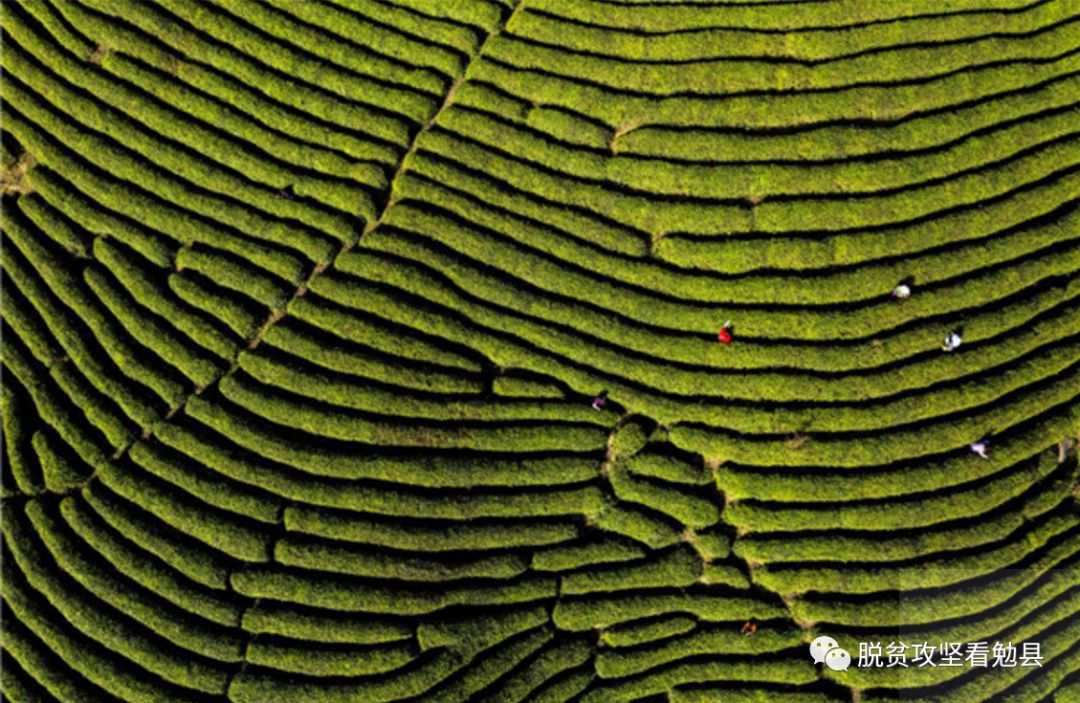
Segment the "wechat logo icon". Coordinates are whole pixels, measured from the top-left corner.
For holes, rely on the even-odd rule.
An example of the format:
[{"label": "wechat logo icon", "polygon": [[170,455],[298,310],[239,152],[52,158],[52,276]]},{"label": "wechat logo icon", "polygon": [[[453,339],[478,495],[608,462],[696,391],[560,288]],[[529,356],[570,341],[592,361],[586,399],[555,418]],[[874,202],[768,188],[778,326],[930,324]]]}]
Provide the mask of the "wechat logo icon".
[{"label": "wechat logo icon", "polygon": [[810,646],[810,653],[815,663],[823,663],[834,671],[844,671],[848,669],[851,663],[850,653],[840,647],[836,640],[827,636],[820,636],[813,641]]}]

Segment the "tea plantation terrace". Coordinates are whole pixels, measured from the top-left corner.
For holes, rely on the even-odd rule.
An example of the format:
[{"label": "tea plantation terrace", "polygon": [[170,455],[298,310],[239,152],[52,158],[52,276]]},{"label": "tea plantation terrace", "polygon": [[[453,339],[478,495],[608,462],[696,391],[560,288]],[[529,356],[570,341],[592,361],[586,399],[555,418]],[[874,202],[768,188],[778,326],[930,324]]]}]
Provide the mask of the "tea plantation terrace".
[{"label": "tea plantation terrace", "polygon": [[[832,703],[1068,703],[1080,700],[1080,534],[1075,439],[1080,430],[1080,4],[1069,0],[813,1],[431,0],[12,0],[2,3],[3,610],[2,697],[13,702],[167,702]],[[844,642],[1039,642],[1042,667],[815,668],[807,645],[822,633]],[[908,299],[889,296],[899,281],[911,281]],[[967,445],[989,435],[985,460]],[[963,344],[940,349],[955,329]]]}]

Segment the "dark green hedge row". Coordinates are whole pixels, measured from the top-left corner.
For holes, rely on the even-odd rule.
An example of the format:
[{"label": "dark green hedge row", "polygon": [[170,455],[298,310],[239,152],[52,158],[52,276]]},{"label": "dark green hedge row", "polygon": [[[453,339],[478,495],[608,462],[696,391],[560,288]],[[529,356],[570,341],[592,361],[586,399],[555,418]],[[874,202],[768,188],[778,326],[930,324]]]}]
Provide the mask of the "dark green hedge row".
[{"label": "dark green hedge row", "polygon": [[980,547],[1008,538],[1028,520],[1038,516],[1066,499],[1067,492],[1059,481],[1044,484],[1020,506],[1006,510],[993,509],[990,515],[970,525],[927,529],[915,534],[894,537],[874,532],[864,535],[822,535],[804,536],[789,532],[774,535],[751,533],[735,541],[734,552],[741,558],[761,563],[781,563],[789,561],[890,562],[920,558],[943,552]]},{"label": "dark green hedge row", "polygon": [[[517,31],[501,34],[488,44],[486,56],[507,65],[601,87],[611,94],[662,99],[672,96],[722,100],[732,93],[757,93],[757,100],[780,107],[784,103],[774,97],[777,92],[790,104],[807,92],[819,99],[811,104],[831,113],[833,93],[858,89],[858,85],[898,86],[947,77],[959,72],[970,74],[976,79],[986,65],[1046,60],[1074,48],[1070,40],[1076,30],[1074,8],[1058,7],[1055,12],[1045,12],[1032,30],[1020,36],[1009,36],[1000,29],[998,18],[986,17],[980,25],[984,34],[962,42],[935,43],[920,36],[916,46],[909,39],[901,45],[837,56],[813,65],[791,59],[798,55],[798,48],[786,46],[783,58],[762,56],[760,49],[747,52],[736,43],[724,45],[724,56],[740,56],[739,62],[694,59],[680,62],[675,71],[670,63],[611,55],[619,41],[579,52],[557,41],[520,41]],[[700,36],[683,37],[685,44],[702,46]],[[762,35],[742,34],[745,39],[756,40]],[[858,111],[848,105],[848,114]]]},{"label": "dark green hedge row", "polygon": [[344,648],[339,645],[330,647],[304,643],[283,643],[255,639],[248,645],[246,659],[250,664],[292,674],[316,677],[360,677],[381,675],[404,667],[414,660],[416,653],[414,647],[407,644],[389,644],[370,647]]},{"label": "dark green hedge row", "polygon": [[[599,457],[569,454],[551,457],[520,457],[509,459],[482,456],[464,457],[441,455],[406,456],[368,452],[363,454],[328,447],[318,452],[305,451],[297,444],[275,435],[266,428],[229,421],[231,407],[196,395],[186,406],[186,414],[206,425],[183,430],[172,424],[163,424],[155,429],[158,438],[215,471],[237,481],[268,490],[294,500],[321,505],[396,514],[405,504],[388,491],[376,491],[363,485],[347,485],[341,481],[375,480],[404,486],[456,489],[487,486],[504,486],[522,489],[544,486],[562,486],[585,483],[596,477],[600,464]],[[407,492],[409,502],[423,500],[427,511],[437,511],[441,501],[420,498],[419,494]],[[466,515],[445,505],[440,516]],[[223,443],[218,431],[236,445]],[[257,460],[259,455],[279,465]],[[283,466],[296,468],[299,473],[286,470]]]},{"label": "dark green hedge row", "polygon": [[[878,531],[920,528],[965,518],[977,518],[1030,491],[1033,487],[1057,472],[1053,488],[1048,487],[1046,500],[1053,506],[1067,493],[1068,478],[1060,474],[1054,452],[1045,452],[1035,460],[1026,462],[1006,474],[950,490],[941,490],[931,495],[918,495],[913,498],[899,497],[885,501],[869,501],[834,505],[822,508],[783,505],[774,507],[754,501],[739,501],[727,506],[724,519],[742,530],[760,532],[778,531],[789,532],[794,525],[804,530],[852,529]],[[973,454],[970,460],[979,460]]]},{"label": "dark green hedge row", "polygon": [[612,566],[593,566],[562,576],[560,592],[564,595],[578,595],[626,590],[657,588],[677,588],[689,586],[698,580],[702,573],[702,564],[698,555],[690,547],[678,547],[665,553],[653,554],[640,561]]},{"label": "dark green hedge row", "polygon": [[[309,61],[298,67],[298,75],[293,79],[286,54],[268,43],[258,48],[262,59],[269,59],[269,64],[248,57],[245,53],[168,19],[211,11],[197,7],[170,6],[180,15],[173,15],[163,6],[128,16],[124,3],[113,0],[91,0],[84,4],[97,12],[91,13],[68,0],[63,0],[58,7],[73,24],[95,39],[108,42],[117,49],[131,53],[157,66],[179,68],[171,58],[174,52],[193,62],[204,63],[246,85],[257,85],[273,99],[358,134],[370,135],[365,141],[379,141],[404,146],[408,139],[408,120],[386,115],[349,96],[335,91],[348,91],[347,82],[326,83],[314,77],[317,62]],[[407,109],[421,115],[428,109],[424,101],[413,98]],[[227,22],[218,27],[205,27],[227,35],[234,31]],[[119,17],[128,18],[124,31],[117,31]]]},{"label": "dark green hedge row", "polygon": [[[274,348],[329,370],[354,377],[369,379],[404,390],[415,390],[456,395],[461,394],[480,395],[484,389],[484,381],[479,375],[463,373],[459,370],[434,368],[402,358],[387,359],[382,355],[358,343],[339,337],[328,337],[313,334],[314,329],[290,316],[273,325],[263,336],[260,345]],[[506,392],[496,379],[496,392]]]},{"label": "dark green hedge row", "polygon": [[652,621],[638,622],[630,622],[626,624],[620,624],[604,629],[601,634],[602,642],[610,647],[633,647],[640,644],[649,643],[665,640],[690,632],[697,627],[697,620],[691,617],[680,615],[669,615]]},{"label": "dark green hedge row", "polygon": [[527,571],[525,558],[517,555],[507,554],[475,558],[435,559],[428,555],[400,555],[382,550],[357,547],[336,542],[286,536],[274,543],[274,561],[283,565],[305,570],[329,572],[378,579],[423,583],[438,583],[477,579],[508,580],[521,575]]},{"label": "dark green hedge row", "polygon": [[621,623],[667,614],[689,614],[706,621],[734,621],[754,617],[761,620],[788,616],[785,609],[753,598],[714,594],[707,591],[681,592],[676,593],[624,594],[599,599],[587,598],[563,598],[556,604],[553,615],[553,623],[562,630],[579,631],[597,628],[605,628]]},{"label": "dark green hedge row", "polygon": [[[578,530],[574,520],[534,522],[501,521],[480,523],[473,520],[447,524],[443,522],[414,522],[404,523],[396,519],[376,518],[368,516],[336,513],[304,507],[291,506],[286,508],[284,520],[287,529],[295,532],[370,545],[414,552],[469,551],[489,551],[526,547],[541,547],[570,542],[578,536]],[[423,511],[414,510],[403,514],[414,516]]]},{"label": "dark green hedge row", "polygon": [[[239,200],[260,203],[260,208],[279,216],[296,218],[310,226],[350,241],[352,225],[342,217],[330,215],[302,204],[274,199],[269,196],[284,183],[297,182],[301,194],[316,193],[319,199],[346,213],[353,213],[368,196],[362,190],[327,179],[312,179],[305,173],[286,168],[237,148],[236,142],[217,134],[218,125],[210,127],[193,123],[190,117],[165,108],[156,100],[130,90],[124,82],[112,80],[64,54],[45,36],[27,24],[13,20],[6,25],[18,42],[10,44],[11,53],[5,55],[5,63],[22,80],[53,102],[59,101],[72,119],[120,141],[146,158],[207,188],[229,194]],[[383,186],[384,180],[381,169],[369,166],[365,169],[353,166],[347,173],[372,189]],[[103,102],[88,99],[75,90],[76,86],[108,99]],[[195,156],[177,145],[200,144],[200,155]],[[372,205],[359,208],[369,218]]]},{"label": "dark green hedge row", "polygon": [[[699,3],[612,3],[601,0],[584,0],[571,4],[553,0],[535,0],[526,9],[537,9],[574,22],[574,33],[595,43],[594,37],[607,37],[608,32],[618,32],[629,43],[634,35],[630,30],[649,30],[649,40],[638,40],[647,52],[679,47],[693,52],[693,56],[713,52],[716,45],[709,40],[712,33],[724,31],[722,36],[757,47],[774,46],[783,47],[783,55],[821,55],[809,52],[810,46],[833,52],[905,43],[913,36],[925,37],[928,42],[981,35],[988,27],[1005,31],[1025,27],[1056,11],[1025,0],[1007,0],[990,5],[976,0],[954,0],[947,8],[937,3],[921,0],[905,3],[866,4],[855,0],[846,0],[820,7],[791,3],[770,8],[768,12],[761,12],[750,3],[740,2],[718,5]],[[609,51],[617,54],[618,46],[612,45]],[[574,35],[568,33],[566,41],[574,41]],[[701,37],[695,41],[687,41],[688,37]],[[927,15],[927,9],[939,10]]]},{"label": "dark green hedge row", "polygon": [[229,375],[219,385],[223,395],[243,409],[278,425],[305,431],[317,436],[378,446],[401,447],[456,448],[484,451],[506,451],[527,452],[548,451],[577,452],[600,451],[606,442],[606,432],[601,428],[571,424],[534,426],[523,423],[436,423],[417,419],[410,422],[394,422],[387,416],[368,416],[352,413],[333,407],[305,404],[271,392],[269,388],[245,375]]},{"label": "dark green hedge row", "polygon": [[[647,196],[651,198],[690,195],[699,199],[727,201],[753,196],[819,198],[843,195],[849,197],[882,197],[895,189],[918,188],[929,182],[958,178],[966,171],[987,168],[1071,134],[1075,129],[1075,117],[1068,111],[1033,118],[967,140],[958,146],[914,157],[823,164],[812,170],[801,165],[756,163],[712,165],[617,157],[560,144],[495,116],[458,108],[447,113],[438,125],[459,139],[482,142],[498,154],[552,172],[553,177]],[[496,53],[508,44],[496,42]],[[1061,31],[1076,31],[1074,25]],[[1041,110],[1049,109],[1053,104],[1040,106]]]},{"label": "dark green hedge row", "polygon": [[997,96],[992,100],[965,105],[952,110],[913,115],[900,122],[871,129],[851,124],[826,125],[807,131],[749,136],[743,133],[704,128],[677,132],[677,136],[662,125],[644,125],[621,136],[618,141],[618,152],[630,156],[659,157],[681,161],[720,160],[787,160],[798,158],[810,161],[861,157],[897,150],[908,152],[949,148],[999,124],[1025,118],[1037,111],[1069,106],[1079,80],[1075,75],[1067,73],[1059,77],[1051,78],[1023,91]]},{"label": "dark green hedge row", "polygon": [[[934,4],[872,5],[850,2],[822,8],[800,8],[797,4],[778,6],[765,13],[755,13],[748,5],[720,7],[683,3],[673,7],[599,3],[589,0],[572,6],[543,0],[521,12],[512,25],[514,33],[579,51],[603,49],[604,55],[650,62],[700,60],[716,55],[720,45],[728,55],[770,57],[795,62],[825,61],[871,50],[900,50],[914,37],[931,46],[977,41],[989,33],[1013,37],[1069,15],[1068,8],[1014,1],[991,6],[957,2],[928,17],[924,10]],[[629,30],[635,28],[648,30],[647,38]],[[768,27],[786,32],[748,31]],[[1001,12],[1010,7],[1020,12]]]},{"label": "dark green hedge row", "polygon": [[587,403],[570,403],[564,400],[529,400],[508,404],[481,397],[461,399],[434,394],[411,394],[406,391],[384,387],[387,379],[376,378],[377,384],[365,379],[310,370],[289,359],[265,354],[260,348],[240,356],[240,367],[254,378],[270,387],[282,388],[298,395],[307,396],[323,404],[385,415],[446,422],[499,423],[510,426],[516,423],[543,422],[551,428],[561,425],[594,426],[607,431],[616,418],[593,411]]},{"label": "dark green hedge row", "polygon": [[481,606],[491,608],[554,598],[557,586],[552,578],[527,576],[513,583],[492,585],[447,586],[434,590],[392,585],[362,585],[352,580],[341,579],[325,574],[316,574],[281,568],[260,566],[233,573],[230,578],[231,587],[239,594],[250,597],[345,611],[392,615],[425,615],[450,607]]},{"label": "dark green hedge row", "polygon": [[[1059,564],[1066,563],[1080,551],[1080,534],[1074,530],[1051,546],[1040,550],[1020,568],[997,573],[991,577],[966,585],[924,592],[916,590],[898,600],[895,593],[866,601],[854,602],[834,595],[813,600],[801,599],[792,602],[791,611],[795,617],[811,622],[825,621],[853,626],[878,628],[921,625],[983,612],[990,606],[1005,602],[1041,579],[1060,577],[1075,584],[1076,569],[1074,565],[1057,570]],[[910,589],[918,589],[919,582],[908,583]]]},{"label": "dark green hedge row", "polygon": [[250,606],[243,614],[242,627],[247,633],[274,635],[296,640],[312,642],[370,645],[410,640],[414,635],[413,627],[400,621],[368,615],[355,616],[335,611],[316,611],[296,608],[287,604],[264,601]]},{"label": "dark green hedge row", "polygon": [[200,691],[213,694],[223,691],[227,681],[225,673],[212,668],[192,669],[176,660],[166,656],[131,628],[101,609],[70,601],[47,569],[45,559],[35,553],[35,545],[21,516],[16,516],[12,510],[4,510],[4,533],[17,569],[8,569],[2,584],[3,594],[15,617],[32,631],[67,664],[89,680],[123,700],[144,703],[165,699],[193,702],[200,699]]},{"label": "dark green hedge row", "polygon": [[805,91],[790,93],[746,94],[717,99],[715,95],[675,95],[671,97],[620,93],[595,82],[572,81],[560,76],[488,61],[472,68],[471,79],[493,84],[515,96],[531,102],[578,112],[609,126],[653,124],[691,128],[712,127],[763,130],[810,126],[842,120],[889,122],[902,119],[911,113],[947,108],[1021,89],[1051,77],[1067,73],[1077,65],[1077,55],[1070,54],[1062,59],[1027,63],[1010,63],[959,72],[929,81],[890,85],[864,85],[824,93]]},{"label": "dark green hedge row", "polygon": [[630,650],[617,649],[601,651],[597,656],[596,665],[597,674],[605,678],[619,678],[633,676],[684,659],[706,655],[740,656],[766,655],[802,646],[804,634],[799,629],[777,630],[762,626],[753,637],[748,638],[741,634],[737,626],[728,625],[723,627],[704,627],[684,635],[671,638],[649,647]]},{"label": "dark green hedge row", "polygon": [[230,630],[174,606],[164,606],[161,596],[148,588],[153,584],[140,584],[109,568],[104,557],[72,532],[72,526],[65,519],[38,501],[27,505],[26,511],[39,537],[60,570],[84,587],[86,591],[147,628],[167,642],[219,662],[240,662],[243,657],[244,645],[242,637]]},{"label": "dark green hedge row", "polygon": [[[802,567],[766,566],[752,571],[751,576],[755,583],[777,593],[795,593],[816,592],[862,594],[906,590],[916,587],[923,589],[946,589],[961,582],[1019,568],[1031,554],[1038,552],[1080,526],[1080,515],[1053,515],[1033,524],[1021,540],[1012,540],[1003,545],[981,549],[978,553],[965,556],[934,555],[909,565],[895,566],[888,564],[870,567],[847,565],[840,567],[810,566]],[[1068,492],[1067,484],[1058,488],[1063,498]]]}]

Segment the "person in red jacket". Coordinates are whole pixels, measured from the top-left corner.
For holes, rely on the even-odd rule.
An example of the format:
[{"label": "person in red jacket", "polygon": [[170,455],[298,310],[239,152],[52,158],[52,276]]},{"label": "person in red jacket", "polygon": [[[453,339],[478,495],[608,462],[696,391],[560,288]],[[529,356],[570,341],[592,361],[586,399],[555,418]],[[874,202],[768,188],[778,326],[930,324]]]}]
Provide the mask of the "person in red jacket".
[{"label": "person in red jacket", "polygon": [[718,334],[718,338],[719,342],[726,344],[730,343],[733,339],[731,321],[726,321],[721,328]]}]

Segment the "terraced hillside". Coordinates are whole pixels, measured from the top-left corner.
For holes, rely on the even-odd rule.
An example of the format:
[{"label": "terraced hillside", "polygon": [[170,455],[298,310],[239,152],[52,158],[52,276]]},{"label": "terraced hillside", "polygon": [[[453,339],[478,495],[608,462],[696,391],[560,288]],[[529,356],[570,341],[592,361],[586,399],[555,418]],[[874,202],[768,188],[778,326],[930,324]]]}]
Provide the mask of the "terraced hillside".
[{"label": "terraced hillside", "polygon": [[[3,227],[3,697],[11,701],[311,703],[417,701],[723,703],[937,702],[1074,703],[1080,699],[1080,507],[1073,439],[1080,431],[1080,3],[1073,0],[520,0],[4,0],[2,11]],[[806,645],[823,633],[853,649],[856,642],[1039,642],[1041,667],[814,668]],[[963,346],[945,353],[941,340],[960,327]],[[893,301],[890,289],[913,279],[911,298]],[[967,445],[990,434],[988,460]],[[735,340],[716,340],[727,319]]]}]

